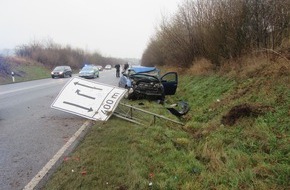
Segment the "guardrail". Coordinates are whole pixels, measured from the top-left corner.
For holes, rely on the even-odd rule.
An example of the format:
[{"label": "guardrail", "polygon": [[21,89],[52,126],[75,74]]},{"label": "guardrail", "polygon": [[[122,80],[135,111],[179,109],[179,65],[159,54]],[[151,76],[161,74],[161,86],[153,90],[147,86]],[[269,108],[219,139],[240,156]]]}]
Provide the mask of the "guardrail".
[{"label": "guardrail", "polygon": [[[183,126],[184,124],[184,123],[174,120],[158,114],[145,110],[129,105],[123,103],[119,103],[118,107],[120,111],[116,110],[114,111],[113,115],[115,115],[115,116],[123,119],[137,124],[146,126],[142,120],[134,116],[135,115],[134,112],[137,111],[153,116],[153,124],[155,124],[157,118],[163,119],[169,121]],[[126,110],[121,108],[122,106],[128,110]]]}]

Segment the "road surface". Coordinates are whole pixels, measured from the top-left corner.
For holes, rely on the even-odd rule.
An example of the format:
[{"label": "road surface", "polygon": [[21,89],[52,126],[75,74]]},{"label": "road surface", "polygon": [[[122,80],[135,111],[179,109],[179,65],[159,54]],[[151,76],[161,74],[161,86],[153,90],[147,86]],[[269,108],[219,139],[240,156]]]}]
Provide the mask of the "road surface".
[{"label": "road surface", "polygon": [[[84,118],[50,108],[52,103],[62,88],[70,78],[50,79],[51,78],[7,85],[0,85],[0,190],[14,190],[23,189],[30,181],[46,164],[87,120]],[[105,70],[100,72],[100,78],[92,79],[99,82],[117,86],[119,80],[115,76],[115,69],[110,70]]]}]

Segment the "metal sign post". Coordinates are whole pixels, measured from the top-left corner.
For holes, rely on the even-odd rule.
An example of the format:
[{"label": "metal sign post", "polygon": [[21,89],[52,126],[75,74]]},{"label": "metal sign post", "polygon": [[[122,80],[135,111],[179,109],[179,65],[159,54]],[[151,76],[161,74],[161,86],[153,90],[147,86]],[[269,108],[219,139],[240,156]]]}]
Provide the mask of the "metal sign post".
[{"label": "metal sign post", "polygon": [[[120,103],[119,106],[119,110],[114,112],[114,116],[124,119],[137,124],[142,125],[146,125],[145,123],[147,122],[148,124],[148,120],[146,121],[144,121],[144,116],[142,120],[142,118],[135,117],[133,116],[133,112],[138,112],[142,113],[141,115],[147,114],[148,115],[153,117],[153,124],[155,124],[157,118],[169,121],[183,126],[184,124],[184,123],[166,117],[149,111],[138,108],[133,106]],[[124,109],[120,109],[120,107],[126,108]]]},{"label": "metal sign post", "polygon": [[11,72],[12,79],[13,83],[15,82],[14,73],[15,72]]}]

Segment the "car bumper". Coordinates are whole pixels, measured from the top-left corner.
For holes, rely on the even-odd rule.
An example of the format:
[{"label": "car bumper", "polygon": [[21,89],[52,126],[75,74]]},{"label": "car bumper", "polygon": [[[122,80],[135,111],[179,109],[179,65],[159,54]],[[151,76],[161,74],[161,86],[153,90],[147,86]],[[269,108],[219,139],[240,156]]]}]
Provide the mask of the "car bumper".
[{"label": "car bumper", "polygon": [[96,76],[93,74],[80,74],[79,77],[86,78],[94,78]]},{"label": "car bumper", "polygon": [[58,77],[64,77],[64,74],[51,74],[52,79],[53,78]]},{"label": "car bumper", "polygon": [[153,100],[160,99],[164,99],[164,92],[159,90],[151,90],[137,89],[129,88],[128,93],[128,98],[131,99],[146,99]]}]

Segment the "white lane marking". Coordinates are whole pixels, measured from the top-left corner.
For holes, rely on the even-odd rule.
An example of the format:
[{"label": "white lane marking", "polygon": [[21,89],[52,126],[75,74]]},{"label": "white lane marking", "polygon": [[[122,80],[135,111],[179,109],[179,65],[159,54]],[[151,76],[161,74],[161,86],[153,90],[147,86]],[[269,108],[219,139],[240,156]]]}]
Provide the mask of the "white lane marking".
[{"label": "white lane marking", "polygon": [[49,171],[53,166],[61,157],[64,153],[72,144],[81,134],[92,122],[93,121],[89,120],[85,122],[80,128],[69,140],[53,157],[35,176],[24,188],[23,190],[33,190],[43,178]]},{"label": "white lane marking", "polygon": [[54,85],[54,83],[48,83],[44,84],[36,85],[32,86],[18,89],[10,90],[4,92],[0,92],[0,96],[1,95],[17,92],[20,91],[27,90],[35,88],[40,87],[51,85]]}]

